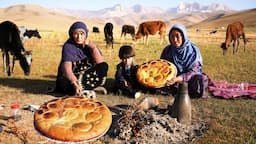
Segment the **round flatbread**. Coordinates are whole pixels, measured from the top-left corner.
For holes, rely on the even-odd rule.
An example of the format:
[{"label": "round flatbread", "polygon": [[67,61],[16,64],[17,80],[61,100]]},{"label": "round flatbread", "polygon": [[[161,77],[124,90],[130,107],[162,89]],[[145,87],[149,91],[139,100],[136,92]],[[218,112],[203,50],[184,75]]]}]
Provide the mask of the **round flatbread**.
[{"label": "round flatbread", "polygon": [[147,87],[156,88],[164,86],[168,80],[176,76],[177,70],[174,64],[166,60],[160,59],[158,60],[152,60],[141,65],[139,67],[136,74],[137,78],[139,83]]},{"label": "round flatbread", "polygon": [[35,112],[34,117],[34,125],[36,129],[41,134],[46,137],[57,141],[66,142],[82,142],[87,141],[94,140],[100,137],[106,133],[110,127],[112,120],[112,116],[111,112],[106,105],[99,101],[82,97],[63,97],[65,98],[55,99],[45,103]]}]

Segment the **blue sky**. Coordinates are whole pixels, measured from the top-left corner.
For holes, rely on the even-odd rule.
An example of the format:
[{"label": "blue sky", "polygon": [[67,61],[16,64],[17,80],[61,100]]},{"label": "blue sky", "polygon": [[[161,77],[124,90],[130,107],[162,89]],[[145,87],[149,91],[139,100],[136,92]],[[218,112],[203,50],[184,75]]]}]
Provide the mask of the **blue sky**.
[{"label": "blue sky", "polygon": [[132,6],[136,4],[142,4],[146,6],[154,6],[159,7],[165,10],[169,8],[176,7],[179,3],[183,2],[187,2],[191,3],[194,2],[198,2],[202,4],[203,5],[207,5],[213,3],[223,3],[230,7],[231,8],[237,10],[242,10],[247,9],[256,8],[256,1],[254,0],[240,0],[236,1],[224,0],[0,0],[0,8],[2,8],[18,4],[35,4],[51,8],[63,8],[76,9],[95,10],[99,10],[99,9],[111,7],[117,4],[120,4],[127,7]]}]

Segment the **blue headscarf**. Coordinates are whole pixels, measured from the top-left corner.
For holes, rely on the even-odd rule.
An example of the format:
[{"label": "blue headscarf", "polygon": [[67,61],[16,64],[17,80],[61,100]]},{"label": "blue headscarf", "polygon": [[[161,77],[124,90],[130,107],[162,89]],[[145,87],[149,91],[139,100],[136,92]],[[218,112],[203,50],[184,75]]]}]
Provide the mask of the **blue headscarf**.
[{"label": "blue headscarf", "polygon": [[195,62],[199,62],[201,66],[202,64],[202,58],[199,50],[197,46],[188,39],[188,37],[186,29],[183,25],[177,24],[175,24],[170,30],[169,35],[169,39],[170,41],[170,36],[173,30],[177,30],[181,32],[183,37],[183,41],[182,45],[178,48],[173,45],[170,44],[166,49],[169,49],[170,51],[169,55],[167,56],[169,60],[170,60],[176,65],[178,72],[178,74],[181,74],[189,71],[192,66]]},{"label": "blue headscarf", "polygon": [[73,34],[76,30],[83,31],[85,34],[87,39],[88,35],[88,30],[86,24],[80,21],[75,21],[70,27],[68,32],[69,34],[69,38],[65,43],[62,50],[62,61],[70,61],[74,62],[75,61],[79,61],[86,58],[86,57],[90,56],[89,50],[87,49],[82,48],[82,45],[76,44],[73,39]]},{"label": "blue headscarf", "polygon": [[69,33],[69,37],[73,39],[73,32],[79,29],[79,30],[83,31],[87,39],[88,35],[88,29],[85,23],[81,22],[82,21],[78,21],[74,23],[70,26]]}]

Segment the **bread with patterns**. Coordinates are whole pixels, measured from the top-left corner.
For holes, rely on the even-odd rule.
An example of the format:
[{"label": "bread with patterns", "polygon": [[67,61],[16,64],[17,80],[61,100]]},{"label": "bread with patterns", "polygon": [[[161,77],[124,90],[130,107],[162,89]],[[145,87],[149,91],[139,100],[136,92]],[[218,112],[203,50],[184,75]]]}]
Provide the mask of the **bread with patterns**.
[{"label": "bread with patterns", "polygon": [[99,137],[105,134],[110,127],[112,120],[112,116],[111,112],[106,105],[99,101],[94,99],[94,100],[82,97],[63,97],[65,98],[55,99],[45,103],[35,112],[34,117],[34,125],[37,131],[39,131],[43,135],[51,139],[63,142],[79,142],[88,141]]},{"label": "bread with patterns", "polygon": [[143,85],[147,87],[156,88],[164,86],[168,80],[176,76],[177,70],[175,65],[166,60],[160,59],[158,60],[152,60],[141,65],[139,67],[136,74],[138,82]]}]

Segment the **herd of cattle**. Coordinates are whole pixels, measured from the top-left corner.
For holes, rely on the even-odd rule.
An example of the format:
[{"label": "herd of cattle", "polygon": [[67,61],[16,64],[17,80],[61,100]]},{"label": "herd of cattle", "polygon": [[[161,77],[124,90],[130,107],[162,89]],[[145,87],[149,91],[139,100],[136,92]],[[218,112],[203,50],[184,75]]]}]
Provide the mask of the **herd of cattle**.
[{"label": "herd of cattle", "polygon": [[[158,33],[160,36],[160,44],[162,43],[165,38],[166,32],[166,26],[165,22],[161,21],[147,21],[142,23],[141,23],[138,28],[136,35],[135,34],[135,27],[132,25],[123,25],[122,28],[121,34],[121,38],[126,36],[126,34],[130,34],[134,42],[133,41],[134,45],[136,43],[138,39],[143,38],[143,43],[149,44],[148,43],[148,39],[149,35],[155,35]],[[233,54],[237,52],[240,44],[240,40],[242,37],[244,44],[244,50],[245,52],[247,40],[245,36],[244,30],[244,26],[241,22],[237,21],[237,22],[232,23],[227,26],[225,42],[221,44],[221,48],[223,49],[223,55],[225,55],[229,46],[233,41]],[[104,30],[105,39],[107,48],[111,44],[113,49],[113,39],[114,41],[113,34],[113,24],[109,23],[106,23]],[[99,33],[99,29],[97,27],[93,27],[93,32],[95,32]],[[209,33],[210,34],[214,34],[218,31],[214,30]]]},{"label": "herd of cattle", "polygon": [[[166,32],[166,26],[165,22],[161,21],[148,21],[141,23],[138,28],[136,35],[135,34],[135,26],[131,25],[124,25],[122,26],[121,39],[123,36],[126,37],[126,34],[130,34],[133,40],[134,45],[136,43],[138,39],[143,38],[143,43],[149,44],[148,43],[148,39],[149,35],[155,35],[158,33],[160,36],[160,43],[162,43],[164,39]],[[112,46],[113,49],[114,38],[113,37],[113,24],[108,22],[108,23],[105,24],[104,29],[104,34],[106,43],[106,47]],[[93,27],[93,32],[99,33],[99,29],[97,27]]]},{"label": "herd of cattle", "polygon": [[[23,70],[25,75],[29,75],[30,71],[30,68],[32,60],[32,51],[26,51],[23,45],[24,39],[34,37],[41,38],[40,34],[39,34],[38,30],[28,30],[24,27],[19,27],[14,23],[9,21],[5,21],[0,24],[0,48],[2,52],[3,62],[4,71],[10,76],[13,71],[15,60],[19,60],[20,65]],[[126,36],[126,34],[130,34],[133,40],[134,45],[140,38],[143,38],[143,43],[148,44],[148,39],[149,35],[154,35],[159,34],[160,38],[160,45],[165,38],[166,32],[166,26],[165,22],[161,21],[145,21],[140,24],[138,28],[136,35],[135,32],[135,27],[132,25],[123,25],[122,27],[121,38]],[[226,37],[225,42],[220,45],[223,50],[223,55],[225,55],[229,46],[233,41],[233,53],[237,52],[239,47],[241,36],[244,43],[244,51],[245,51],[247,40],[245,37],[244,29],[244,25],[240,22],[235,22],[228,25],[226,32]],[[104,27],[104,34],[106,43],[106,47],[111,46],[113,49],[114,42],[113,31],[114,27],[112,23],[106,23]],[[100,32],[98,27],[93,27],[93,32],[98,33]],[[10,53],[13,57],[12,64],[12,71],[10,65]]]}]

